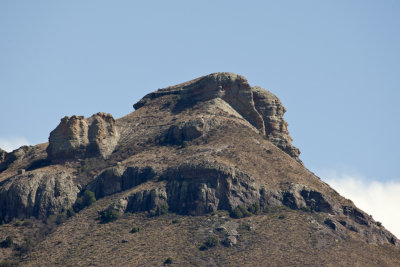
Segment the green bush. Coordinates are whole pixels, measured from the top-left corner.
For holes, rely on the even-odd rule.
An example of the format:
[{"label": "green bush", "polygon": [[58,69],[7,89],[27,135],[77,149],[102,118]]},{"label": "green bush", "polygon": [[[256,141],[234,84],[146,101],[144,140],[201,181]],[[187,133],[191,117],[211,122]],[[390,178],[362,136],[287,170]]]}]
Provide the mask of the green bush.
[{"label": "green bush", "polygon": [[119,219],[120,215],[118,211],[113,209],[108,209],[110,210],[106,210],[99,213],[100,217],[100,221],[103,223],[108,223],[116,220]]},{"label": "green bush", "polygon": [[151,217],[163,215],[167,213],[168,213],[169,207],[167,203],[163,203],[165,204],[162,204],[149,211],[149,216]]},{"label": "green bush", "polygon": [[174,224],[178,223],[181,221],[178,219],[173,219],[172,222]]},{"label": "green bush", "polygon": [[9,248],[14,245],[13,237],[9,236],[7,236],[5,240],[2,241],[0,245],[1,245],[1,247],[5,248]]},{"label": "green bush", "polygon": [[77,199],[74,205],[74,211],[77,212],[88,206],[89,206],[95,202],[96,200],[94,192],[93,192],[89,190],[85,190],[83,194],[79,197]]},{"label": "green bush", "polygon": [[23,254],[30,252],[33,248],[34,244],[32,240],[29,238],[24,238],[24,243],[18,247],[18,249],[22,255]]},{"label": "green bush", "polygon": [[23,221],[22,226],[28,227],[33,225],[32,221],[28,219],[27,219]]},{"label": "green bush", "polygon": [[181,147],[184,148],[188,147],[190,144],[191,143],[187,141],[183,141]]},{"label": "green bush", "polygon": [[11,267],[12,265],[12,263],[8,260],[4,260],[0,262],[0,267]]},{"label": "green bush", "polygon": [[231,217],[236,218],[241,218],[250,216],[251,214],[246,207],[242,205],[238,205],[237,207],[233,209],[231,213]]},{"label": "green bush", "polygon": [[218,243],[219,242],[217,236],[213,235],[212,235],[210,236],[209,236],[205,242],[201,245],[199,249],[202,250],[206,250],[210,248],[215,247]]},{"label": "green bush", "polygon": [[131,231],[129,232],[132,233],[136,233],[140,231],[140,228],[138,227],[133,227]]},{"label": "green bush", "polygon": [[279,215],[278,219],[285,219],[286,217],[286,216],[282,214],[280,215]]},{"label": "green bush", "polygon": [[252,214],[257,214],[259,213],[261,209],[259,203],[255,203],[253,204],[248,207],[248,211]]},{"label": "green bush", "polygon": [[167,258],[164,262],[165,265],[170,264],[174,263],[173,262],[173,260],[170,256],[169,258]]}]

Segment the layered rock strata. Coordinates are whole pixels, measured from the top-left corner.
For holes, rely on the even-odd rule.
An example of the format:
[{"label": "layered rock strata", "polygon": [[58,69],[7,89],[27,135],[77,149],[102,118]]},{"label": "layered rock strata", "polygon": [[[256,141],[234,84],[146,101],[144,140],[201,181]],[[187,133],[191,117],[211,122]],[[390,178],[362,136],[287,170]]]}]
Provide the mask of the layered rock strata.
[{"label": "layered rock strata", "polygon": [[2,184],[0,188],[0,222],[7,222],[14,218],[23,219],[33,216],[37,218],[45,218],[52,214],[60,213],[72,207],[76,200],[79,189],[74,183],[72,174],[66,172],[48,171],[27,172],[16,176]]},{"label": "layered rock strata", "polygon": [[111,115],[103,112],[94,115],[87,119],[81,116],[64,117],[56,128],[50,133],[49,144],[47,151],[49,159],[54,161],[66,159],[78,158],[82,158],[86,156],[100,156],[105,158],[111,154],[118,143],[119,137],[119,133],[115,125],[115,121]]},{"label": "layered rock strata", "polygon": [[170,87],[156,91],[147,95],[133,106],[136,110],[150,103],[153,99],[167,95],[175,95],[178,99],[175,109],[177,111],[194,106],[199,103],[209,101],[215,99],[220,99],[229,105],[270,141],[292,157],[301,162],[299,158],[300,152],[297,148],[292,145],[292,141],[287,128],[288,124],[283,117],[286,110],[279,99],[270,92],[259,87],[251,87],[246,79],[242,76],[231,73],[215,73],[203,77],[183,84]]}]

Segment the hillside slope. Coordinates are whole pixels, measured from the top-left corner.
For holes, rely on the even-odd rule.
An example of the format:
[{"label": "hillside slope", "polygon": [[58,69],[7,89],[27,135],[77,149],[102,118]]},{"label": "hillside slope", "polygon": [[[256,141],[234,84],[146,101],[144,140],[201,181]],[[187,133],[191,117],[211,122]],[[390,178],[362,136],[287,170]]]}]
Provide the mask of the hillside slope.
[{"label": "hillside slope", "polygon": [[[65,117],[50,135],[48,144],[20,148],[10,153],[2,153],[0,164],[0,241],[12,235],[14,246],[0,248],[0,256],[22,266],[159,266],[165,263],[180,266],[256,266],[309,265],[396,266],[400,265],[399,240],[378,222],[341,196],[307,169],[299,158],[300,152],[292,143],[284,118],[285,108],[275,95],[259,87],[251,87],[244,77],[230,73],[215,73],[181,84],[161,89],[147,95],[134,105],[135,111],[117,120],[107,113],[98,113],[89,118],[77,116]],[[88,192],[92,192],[97,201],[84,202]]]}]

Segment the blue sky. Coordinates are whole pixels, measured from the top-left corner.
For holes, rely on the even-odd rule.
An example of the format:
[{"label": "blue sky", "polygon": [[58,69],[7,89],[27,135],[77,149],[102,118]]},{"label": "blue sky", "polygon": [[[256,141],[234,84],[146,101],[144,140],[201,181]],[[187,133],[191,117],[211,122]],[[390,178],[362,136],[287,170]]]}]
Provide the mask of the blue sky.
[{"label": "blue sky", "polygon": [[244,75],[252,85],[259,85],[276,94],[287,108],[286,119],[295,144],[302,152],[301,157],[307,167],[321,176],[337,180],[350,175],[366,183],[378,182],[386,184],[390,182],[400,183],[399,145],[400,85],[400,2],[395,0],[375,1],[362,0],[330,1],[122,1],[4,1],[0,2],[0,123],[0,147],[11,149],[23,143],[35,144],[46,142],[50,131],[55,128],[63,116],[76,114],[88,116],[100,111],[109,112],[117,118],[133,111],[132,105],[148,92],[214,72],[229,71]]}]

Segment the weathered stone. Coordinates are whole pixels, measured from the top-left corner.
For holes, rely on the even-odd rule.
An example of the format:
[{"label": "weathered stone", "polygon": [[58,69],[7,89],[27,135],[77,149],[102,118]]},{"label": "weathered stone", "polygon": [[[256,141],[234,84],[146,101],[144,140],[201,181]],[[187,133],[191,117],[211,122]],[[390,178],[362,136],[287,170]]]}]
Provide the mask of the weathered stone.
[{"label": "weathered stone", "polygon": [[8,153],[0,148],[0,164],[3,162],[7,154]]},{"label": "weathered stone", "polygon": [[3,161],[0,161],[0,172],[5,170],[11,166],[12,164],[20,162],[25,156],[27,154],[31,151],[32,147],[30,146],[21,146],[21,147],[9,153],[5,153]]},{"label": "weathered stone", "polygon": [[124,199],[119,199],[119,200],[110,205],[107,209],[108,210],[115,210],[120,214],[122,214],[126,212],[128,204],[128,200]]},{"label": "weathered stone", "polygon": [[115,125],[115,121],[111,114],[101,112],[94,115],[87,119],[87,122],[89,126],[88,135],[89,142],[88,149],[88,154],[100,155],[104,158],[108,157],[112,153],[118,142],[120,136],[118,131]]},{"label": "weathered stone", "polygon": [[87,122],[83,116],[74,116],[70,117],[66,116],[67,117],[62,118],[60,124],[50,134],[49,141],[49,145],[47,149],[48,156],[52,159],[77,158],[83,157],[86,153],[86,148],[89,143],[88,136],[88,126]]},{"label": "weathered stone", "polygon": [[45,218],[50,215],[59,213],[68,209],[75,203],[79,189],[74,185],[72,175],[65,172],[26,172],[28,173],[16,176],[5,182],[0,188],[0,221],[9,221],[13,218],[23,219],[34,216],[38,218]]},{"label": "weathered stone", "polygon": [[372,219],[366,214],[360,210],[354,207],[350,206],[343,206],[343,214],[350,217],[353,220],[359,224],[369,226]]},{"label": "weathered stone", "polygon": [[203,214],[220,209],[231,210],[240,205],[248,206],[254,203],[258,203],[260,198],[258,185],[251,176],[233,168],[225,167],[221,165],[215,166],[205,164],[203,165],[192,165],[183,165],[177,168],[171,168],[166,173],[167,187],[168,201],[172,210],[180,213],[199,214]]},{"label": "weathered stone", "polygon": [[168,210],[167,194],[164,187],[161,187],[150,190],[146,190],[137,192],[129,197],[128,198],[128,202],[127,206],[126,211],[132,212],[141,211],[149,211],[153,213],[153,215],[160,215],[166,213]]},{"label": "weathered stone", "polygon": [[89,184],[88,183],[87,189],[95,193],[96,199],[119,192],[122,190],[122,176],[125,170],[123,167],[113,167],[108,169],[107,169],[100,174]]},{"label": "weathered stone", "polygon": [[216,228],[216,230],[224,233],[229,236],[238,236],[238,232],[237,230],[239,226],[240,225],[236,222],[232,221],[228,221],[224,223]]},{"label": "weathered stone", "polygon": [[92,182],[87,185],[87,189],[94,192],[97,198],[101,198],[108,195],[111,195],[118,192],[132,188],[151,179],[152,179],[156,176],[156,172],[150,167],[138,167],[134,166],[125,168],[120,165],[115,166],[117,167],[112,167],[104,171],[97,176]]},{"label": "weathered stone", "polygon": [[159,139],[160,144],[168,144],[177,145],[181,144],[185,141],[191,141],[203,135],[204,121],[200,118],[193,121],[183,122],[176,125],[172,125]]},{"label": "weathered stone", "polygon": [[101,156],[105,158],[112,153],[119,139],[119,134],[115,126],[115,121],[110,114],[102,113],[100,112],[87,119],[81,116],[64,117],[56,128],[50,134],[49,141],[49,145],[47,149],[48,156],[52,161],[78,158],[82,158],[87,155],[92,156]]},{"label": "weathered stone", "polygon": [[224,239],[223,244],[228,247],[232,247],[236,245],[237,243],[237,238],[234,236],[228,235],[230,236],[228,236]]},{"label": "weathered stone", "polygon": [[[211,74],[189,82],[179,85],[162,89],[147,95],[133,106],[136,110],[150,103],[153,99],[167,95],[175,95],[179,96],[179,101],[176,106],[176,110],[192,107],[199,103],[209,102],[214,99],[220,99],[232,107],[236,112],[267,137],[268,140],[301,163],[299,156],[301,151],[292,145],[292,141],[287,128],[287,122],[282,118],[286,111],[280,100],[274,95],[268,91],[259,87],[251,87],[246,79],[242,76],[231,73],[222,72]],[[170,134],[174,134],[181,135],[177,129],[171,128]]]},{"label": "weathered stone", "polygon": [[325,224],[331,228],[332,230],[336,230],[337,227],[335,223],[332,219],[328,218],[327,217],[324,221],[324,225]]},{"label": "weathered stone", "polygon": [[289,189],[282,192],[283,197],[282,202],[284,205],[289,207],[293,209],[307,209],[311,211],[324,212],[334,214],[339,213],[338,208],[334,201],[325,196],[319,192],[311,189],[303,185],[297,184],[290,184]]},{"label": "weathered stone", "polygon": [[292,139],[289,134],[288,127],[287,129],[288,123],[284,120],[283,116],[286,110],[279,99],[275,95],[268,91],[262,88],[258,87],[252,87],[254,101],[255,107],[262,116],[264,123],[265,130],[267,139],[280,148],[295,159],[299,160],[300,151],[292,145]]}]

